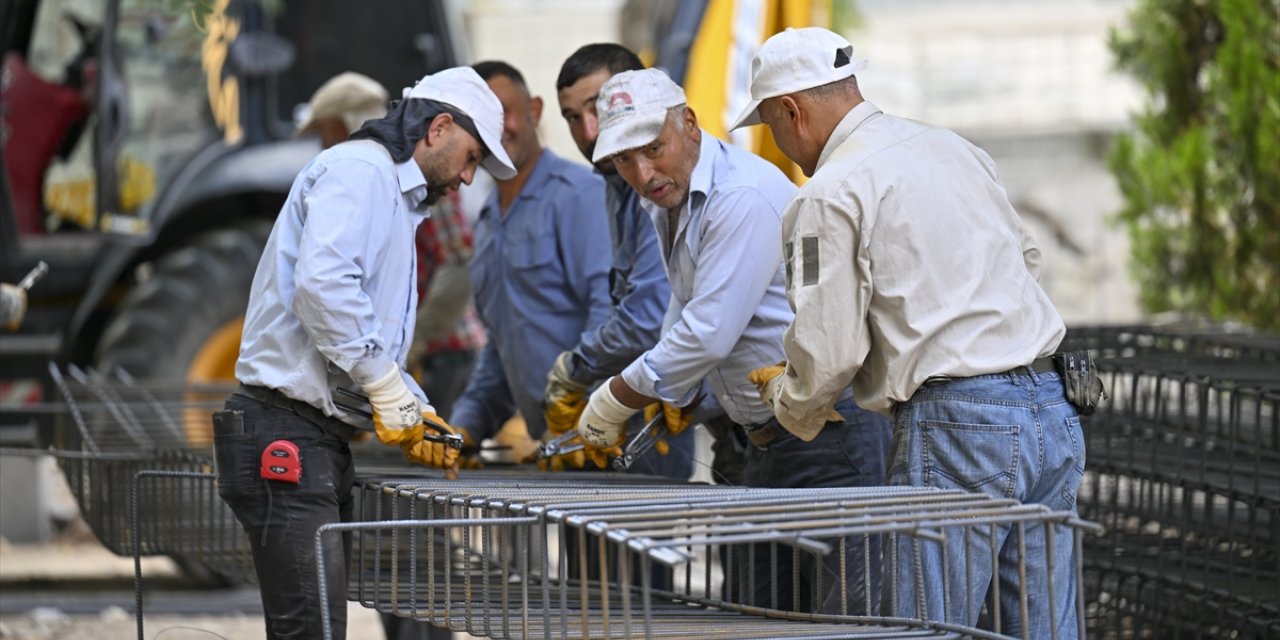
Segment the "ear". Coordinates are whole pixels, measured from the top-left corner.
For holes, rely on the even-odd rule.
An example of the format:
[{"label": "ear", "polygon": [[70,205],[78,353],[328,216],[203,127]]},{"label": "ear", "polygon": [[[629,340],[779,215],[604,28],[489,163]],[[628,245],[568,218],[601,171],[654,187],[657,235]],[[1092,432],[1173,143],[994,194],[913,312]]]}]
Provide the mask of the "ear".
[{"label": "ear", "polygon": [[701,142],[701,131],[698,125],[696,113],[690,108],[686,106],[682,116],[684,120],[685,130],[689,133],[692,140],[699,143]]},{"label": "ear", "polygon": [[453,124],[453,119],[450,113],[441,113],[434,117],[428,126],[426,134],[424,137],[427,142],[428,146],[433,146],[439,143],[443,135]]},{"label": "ear", "polygon": [[540,124],[544,103],[542,98],[536,96],[529,99],[529,103],[530,111],[535,127]]},{"label": "ear", "polygon": [[794,96],[790,95],[785,95],[778,98],[778,105],[780,114],[793,126],[796,126],[803,116],[803,111]]}]

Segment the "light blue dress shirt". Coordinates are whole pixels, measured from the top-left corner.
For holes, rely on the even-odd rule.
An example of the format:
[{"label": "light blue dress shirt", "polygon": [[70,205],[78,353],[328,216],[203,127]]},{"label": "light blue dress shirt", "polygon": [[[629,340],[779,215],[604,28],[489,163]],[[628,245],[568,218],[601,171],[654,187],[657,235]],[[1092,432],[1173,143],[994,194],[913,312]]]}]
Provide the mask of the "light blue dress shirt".
[{"label": "light blue dress shirt", "polygon": [[781,235],[781,216],[797,189],[779,169],[758,156],[726,144],[703,131],[699,158],[690,178],[690,196],[680,213],[674,243],[668,241],[668,211],[646,200],[642,201],[655,226],[669,277],[672,294],[667,327],[658,343],[623,371],[623,380],[639,393],[681,406],[690,403],[704,378],[729,418],[741,425],[761,424],[774,416],[747,377],[752,369],[784,361],[783,336],[793,317],[785,295]]},{"label": "light blue dress shirt", "polygon": [[587,333],[570,358],[570,378],[590,384],[620,373],[624,367],[654,345],[659,337],[670,295],[670,289],[654,229],[648,214],[640,205],[640,196],[617,174],[605,176],[605,196],[612,249],[612,267],[609,273],[609,283],[612,311],[606,321]]},{"label": "light blue dress shirt", "polygon": [[413,159],[397,164],[379,143],[364,140],[343,143],[321,153],[300,172],[278,217],[256,271],[246,313],[236,376],[241,383],[277,389],[294,400],[305,402],[358,428],[372,429],[370,420],[341,411],[334,404],[331,392],[334,387],[359,388],[398,366],[409,389],[425,403],[427,397],[403,368],[412,339],[417,300],[415,230],[426,215],[427,182]]},{"label": "light blue dress shirt", "polygon": [[548,372],[558,354],[579,344],[586,333],[606,321],[612,307],[608,287],[611,250],[602,179],[591,170],[544,150],[523,188],[504,216],[495,191],[482,209],[474,231],[474,253],[470,271],[478,311],[489,337],[465,391],[455,404],[449,422],[468,429],[477,440],[490,436],[519,409],[533,437],[538,438],[545,429],[542,402]]}]

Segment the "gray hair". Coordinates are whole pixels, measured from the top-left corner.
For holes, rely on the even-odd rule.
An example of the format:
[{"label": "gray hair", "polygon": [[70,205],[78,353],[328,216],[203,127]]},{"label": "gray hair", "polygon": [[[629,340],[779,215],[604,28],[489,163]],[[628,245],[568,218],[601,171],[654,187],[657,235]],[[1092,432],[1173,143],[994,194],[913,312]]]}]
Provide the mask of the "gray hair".
[{"label": "gray hair", "polygon": [[850,76],[845,78],[805,90],[798,93],[816,102],[827,102],[836,99],[844,98],[858,92],[856,76]]}]

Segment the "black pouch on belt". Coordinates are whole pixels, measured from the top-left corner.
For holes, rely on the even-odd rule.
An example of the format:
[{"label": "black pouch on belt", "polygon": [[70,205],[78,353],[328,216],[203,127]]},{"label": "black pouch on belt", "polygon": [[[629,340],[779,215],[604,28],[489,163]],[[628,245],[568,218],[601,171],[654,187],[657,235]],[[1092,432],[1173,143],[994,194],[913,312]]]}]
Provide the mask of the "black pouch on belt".
[{"label": "black pouch on belt", "polygon": [[1088,416],[1094,414],[1100,403],[1109,397],[1098,373],[1096,364],[1086,350],[1054,354],[1053,360],[1062,378],[1066,397],[1077,408],[1079,415]]}]

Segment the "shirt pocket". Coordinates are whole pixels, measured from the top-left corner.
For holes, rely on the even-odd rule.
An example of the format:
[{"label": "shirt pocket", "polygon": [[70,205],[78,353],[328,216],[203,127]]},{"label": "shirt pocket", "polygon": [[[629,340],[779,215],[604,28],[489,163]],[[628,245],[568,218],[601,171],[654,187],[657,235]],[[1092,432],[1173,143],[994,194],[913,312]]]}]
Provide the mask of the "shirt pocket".
[{"label": "shirt pocket", "polygon": [[530,269],[544,266],[554,262],[557,257],[557,248],[553,229],[549,227],[537,227],[523,230],[508,237],[507,255],[509,264],[518,269]]}]

